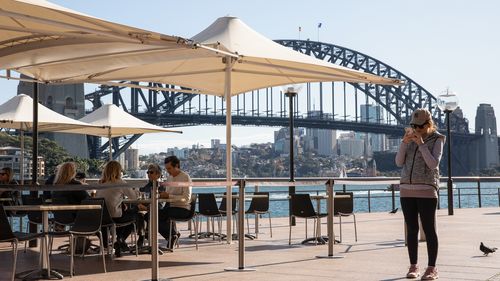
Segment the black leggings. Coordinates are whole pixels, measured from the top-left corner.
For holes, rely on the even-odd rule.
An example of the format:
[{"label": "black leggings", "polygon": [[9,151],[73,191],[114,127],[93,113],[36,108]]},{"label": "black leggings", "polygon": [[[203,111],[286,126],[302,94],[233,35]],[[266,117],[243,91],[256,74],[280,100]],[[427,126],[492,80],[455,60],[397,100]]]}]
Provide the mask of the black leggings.
[{"label": "black leggings", "polygon": [[417,264],[418,254],[418,237],[419,227],[418,218],[420,214],[421,223],[422,223],[423,230],[426,236],[428,259],[428,266],[435,266],[438,252],[438,239],[435,227],[435,219],[437,203],[437,198],[422,198],[404,197],[400,200],[407,228],[407,244],[408,252],[411,264]]}]

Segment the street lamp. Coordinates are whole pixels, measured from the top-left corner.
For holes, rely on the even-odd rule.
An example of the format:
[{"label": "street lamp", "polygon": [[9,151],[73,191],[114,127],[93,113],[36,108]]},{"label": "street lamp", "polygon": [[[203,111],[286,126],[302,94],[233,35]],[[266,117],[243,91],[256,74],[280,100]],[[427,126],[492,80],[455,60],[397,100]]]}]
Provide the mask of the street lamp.
[{"label": "street lamp", "polygon": [[[289,145],[289,160],[290,182],[295,182],[294,151],[294,99],[298,92],[300,91],[301,87],[296,85],[290,85],[282,88],[283,92],[284,92],[285,96],[289,98],[289,134],[290,138]],[[292,215],[291,201],[289,201],[289,214],[291,221],[291,225],[295,225],[295,219]],[[289,186],[289,196],[295,193],[295,186]]]},{"label": "street lamp", "polygon": [[451,153],[451,146],[450,119],[450,115],[458,106],[458,99],[456,95],[448,89],[437,97],[437,104],[438,108],[446,114],[447,132],[447,151],[448,157],[447,161],[448,175],[447,186],[448,202],[448,215],[454,215],[453,206],[453,185],[452,176]]}]

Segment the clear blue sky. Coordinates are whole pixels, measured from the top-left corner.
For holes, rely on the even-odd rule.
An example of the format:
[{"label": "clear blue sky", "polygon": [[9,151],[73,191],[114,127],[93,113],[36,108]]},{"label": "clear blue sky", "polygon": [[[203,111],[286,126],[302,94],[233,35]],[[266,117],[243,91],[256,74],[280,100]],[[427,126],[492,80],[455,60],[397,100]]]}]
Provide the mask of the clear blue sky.
[{"label": "clear blue sky", "polygon": [[[244,1],[164,1],[90,0],[82,1],[56,0],[57,4],[100,18],[167,34],[191,37],[203,29],[220,16],[230,15],[237,16],[257,31],[272,39],[298,39],[298,26],[302,27],[301,39],[318,40],[317,26],[321,21],[319,40],[350,48],[372,56],[392,66],[407,75],[435,95],[449,87],[459,95],[460,105],[473,128],[476,109],[479,103],[491,103],[496,111],[496,115],[500,117],[500,100],[497,96],[499,90],[493,85],[498,79],[500,60],[500,16],[500,1],[468,1],[446,0],[401,1],[395,0],[365,1],[264,1],[260,0]],[[213,127],[182,128],[184,134],[180,136],[154,134],[142,137],[134,147],[138,147],[142,153],[165,151],[167,147],[179,146],[183,147],[198,142],[207,146],[212,138],[219,138],[225,143],[225,130],[223,126]],[[238,145],[256,142],[272,141],[274,128],[241,128],[235,127],[233,131],[233,142]],[[16,94],[17,82],[0,80],[1,93],[0,103]]]}]

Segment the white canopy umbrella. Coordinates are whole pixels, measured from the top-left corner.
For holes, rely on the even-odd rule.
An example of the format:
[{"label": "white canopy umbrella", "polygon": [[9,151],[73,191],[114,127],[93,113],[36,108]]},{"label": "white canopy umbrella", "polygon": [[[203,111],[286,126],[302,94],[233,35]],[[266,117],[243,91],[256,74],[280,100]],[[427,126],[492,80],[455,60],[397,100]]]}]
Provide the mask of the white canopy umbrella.
[{"label": "white canopy umbrella", "polygon": [[182,133],[182,131],[168,129],[157,126],[141,120],[124,111],[113,104],[107,104],[102,106],[93,112],[82,118],[78,121],[94,125],[96,127],[83,129],[81,128],[77,128],[65,131],[71,133],[77,133],[105,137],[109,138],[109,157],[112,161],[112,145],[111,138],[125,135],[151,133],[165,132],[176,133]]},{"label": "white canopy umbrella", "polygon": [[[0,127],[20,130],[21,134],[20,140],[21,142],[20,178],[22,184],[24,180],[24,131],[31,131],[33,126],[33,99],[29,96],[21,94],[10,99],[6,102],[0,105]],[[39,109],[38,115],[39,121],[39,130],[47,132],[67,132],[71,129],[80,129],[84,130],[95,129],[99,129],[96,125],[92,125],[76,120],[70,118],[55,112],[48,108],[42,105],[38,105]]]}]

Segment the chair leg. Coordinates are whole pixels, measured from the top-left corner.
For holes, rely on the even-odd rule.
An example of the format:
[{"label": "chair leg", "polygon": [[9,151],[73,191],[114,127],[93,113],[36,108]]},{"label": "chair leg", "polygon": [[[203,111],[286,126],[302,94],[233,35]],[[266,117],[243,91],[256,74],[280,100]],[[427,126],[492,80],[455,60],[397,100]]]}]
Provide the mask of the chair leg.
[{"label": "chair leg", "polygon": [[133,223],[134,233],[134,240],[136,257],[138,257],[138,250],[137,239],[138,241],[137,236],[137,227],[135,223]]},{"label": "chair leg", "polygon": [[[111,240],[112,244],[111,245],[112,251],[112,255],[111,256],[113,260],[115,256],[114,250],[113,252],[114,248],[114,244],[116,243],[116,225],[113,224],[111,228]],[[108,242],[109,244],[109,239]]]},{"label": "chair leg", "polygon": [[247,229],[247,233],[250,234],[249,227],[249,218],[247,213],[246,215]]},{"label": "chair leg", "polygon": [[198,218],[196,218],[196,221],[193,217],[194,228],[195,234],[195,240],[196,250],[198,250]]},{"label": "chair leg", "polygon": [[83,244],[82,251],[81,255],[82,259],[85,258],[86,241],[87,240],[86,237],[83,237]]},{"label": "chair leg", "polygon": [[308,238],[308,220],[309,219],[305,218],[305,236],[307,240]]},{"label": "chair leg", "polygon": [[12,243],[13,251],[13,265],[11,279],[13,281],[15,280],[16,271],[17,259],[18,243],[17,241],[13,241]]},{"label": "chair leg", "polygon": [[220,244],[222,241],[222,216],[220,216],[218,221],[219,239]]},{"label": "chair leg", "polygon": [[289,217],[289,245],[291,245],[291,239],[292,223],[292,219],[293,218]]},{"label": "chair leg", "polygon": [[271,214],[272,213],[268,212],[269,218],[269,222],[270,232],[270,236],[272,239],[272,225],[271,218]]},{"label": "chair leg", "polygon": [[342,243],[342,217],[340,214],[339,219],[340,223],[339,221],[340,230],[340,243]]},{"label": "chair leg", "polygon": [[355,235],[355,239],[356,243],[358,241],[357,234],[357,227],[355,214],[353,214],[354,222]]},{"label": "chair leg", "polygon": [[[100,243],[100,250],[103,263],[104,274],[105,273],[107,272],[106,267],[104,251],[104,246],[102,233],[103,232],[99,231],[98,232]],[[136,254],[137,252],[137,247],[136,249]]]},{"label": "chair leg", "polygon": [[74,236],[72,235],[70,235],[70,277],[73,277],[74,273],[74,245],[75,241],[74,240]]},{"label": "chair leg", "polygon": [[315,238],[315,244],[317,247],[318,239],[315,237],[317,237],[317,233],[320,233],[318,232],[317,221],[315,220],[319,220],[319,216],[318,218],[314,218],[313,221],[313,238]]}]

